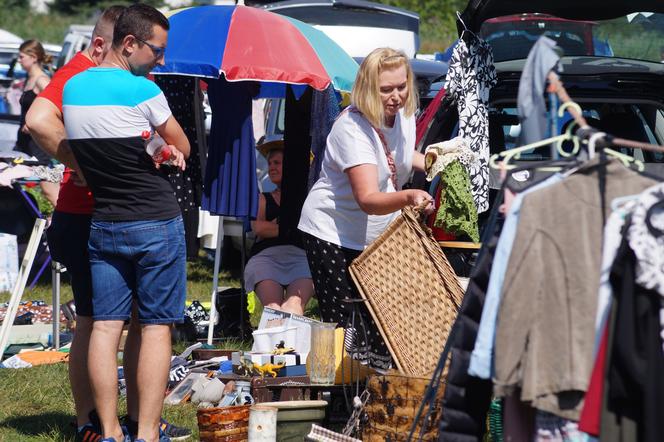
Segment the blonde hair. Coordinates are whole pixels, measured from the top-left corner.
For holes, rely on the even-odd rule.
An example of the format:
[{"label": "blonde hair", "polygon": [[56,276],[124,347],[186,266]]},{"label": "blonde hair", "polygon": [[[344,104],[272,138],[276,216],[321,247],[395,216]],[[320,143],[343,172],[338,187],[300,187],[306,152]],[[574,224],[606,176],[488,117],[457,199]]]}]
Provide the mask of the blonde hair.
[{"label": "blonde hair", "polygon": [[379,48],[374,50],[365,58],[360,66],[351,94],[351,104],[355,106],[374,127],[379,128],[384,127],[384,108],[381,101],[380,94],[379,76],[383,71],[396,69],[405,66],[407,74],[407,85],[408,95],[403,106],[405,115],[409,117],[415,113],[418,107],[418,95],[413,72],[407,57],[404,52],[388,48]]},{"label": "blonde hair", "polygon": [[52,56],[46,54],[44,49],[42,45],[39,41],[35,40],[25,40],[19,47],[19,51],[29,55],[35,57],[38,63],[43,64],[49,64],[52,60]]}]

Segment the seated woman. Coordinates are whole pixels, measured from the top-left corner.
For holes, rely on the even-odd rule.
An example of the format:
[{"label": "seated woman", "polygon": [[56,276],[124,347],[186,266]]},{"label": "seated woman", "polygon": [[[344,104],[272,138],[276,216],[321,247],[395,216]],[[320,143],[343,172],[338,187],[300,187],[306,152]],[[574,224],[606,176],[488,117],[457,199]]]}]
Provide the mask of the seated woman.
[{"label": "seated woman", "polygon": [[248,291],[254,290],[264,306],[300,315],[304,314],[304,308],[313,294],[313,284],[305,252],[304,250],[279,238],[279,223],[281,195],[283,148],[283,141],[277,141],[258,146],[268,162],[268,174],[271,181],[277,186],[274,191],[261,193],[257,219],[251,223],[257,239],[251,251],[251,257],[245,269],[245,286]]}]

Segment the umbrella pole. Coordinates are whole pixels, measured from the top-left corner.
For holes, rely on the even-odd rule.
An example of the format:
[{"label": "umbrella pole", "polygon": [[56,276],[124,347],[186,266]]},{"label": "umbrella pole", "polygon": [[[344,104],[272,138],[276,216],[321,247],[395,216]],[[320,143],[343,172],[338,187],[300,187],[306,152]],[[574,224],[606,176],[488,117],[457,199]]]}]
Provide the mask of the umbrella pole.
[{"label": "umbrella pole", "polygon": [[241,295],[240,304],[240,328],[239,326],[240,339],[245,339],[244,318],[246,307],[245,298],[246,300],[246,292],[244,278],[245,274],[246,244],[246,235],[245,222],[243,222],[242,227],[242,236],[241,259],[241,275],[240,282],[241,290],[240,297]]},{"label": "umbrella pole", "polygon": [[212,345],[214,329],[217,317],[216,305],[216,301],[218,289],[218,281],[223,240],[223,217],[218,217],[219,219],[217,235],[217,241],[215,253],[214,267],[212,292],[211,297],[211,303],[208,333],[207,344]]}]

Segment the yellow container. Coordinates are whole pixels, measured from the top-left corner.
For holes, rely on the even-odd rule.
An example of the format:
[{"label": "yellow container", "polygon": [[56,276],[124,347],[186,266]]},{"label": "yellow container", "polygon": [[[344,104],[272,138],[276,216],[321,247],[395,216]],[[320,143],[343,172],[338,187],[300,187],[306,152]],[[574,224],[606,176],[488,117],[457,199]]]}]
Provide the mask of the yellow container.
[{"label": "yellow container", "polygon": [[[375,371],[361,364],[357,361],[352,360],[344,348],[344,328],[336,328],[334,332],[335,373],[334,384],[338,385],[355,381],[358,377],[363,380]],[[306,362],[307,373],[310,377],[311,371],[310,359],[311,351]],[[351,379],[351,363],[352,365],[353,379]],[[343,371],[342,368],[342,360],[343,362]]]}]

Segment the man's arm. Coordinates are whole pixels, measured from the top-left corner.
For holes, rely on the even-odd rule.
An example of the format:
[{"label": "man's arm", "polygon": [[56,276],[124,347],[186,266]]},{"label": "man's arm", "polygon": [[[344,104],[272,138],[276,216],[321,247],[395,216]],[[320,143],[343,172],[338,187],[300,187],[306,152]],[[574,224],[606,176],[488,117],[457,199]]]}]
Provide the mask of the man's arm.
[{"label": "man's arm", "polygon": [[190,144],[183,130],[175,118],[171,115],[163,124],[155,128],[158,134],[165,140],[167,144],[174,146],[182,153],[185,159],[189,158],[190,152]]},{"label": "man's arm", "polygon": [[58,107],[49,100],[38,96],[30,107],[26,117],[26,125],[29,132],[32,137],[41,149],[75,171],[82,176],[79,166],[68,144],[64,127],[62,114]]}]

